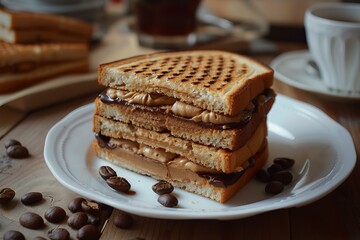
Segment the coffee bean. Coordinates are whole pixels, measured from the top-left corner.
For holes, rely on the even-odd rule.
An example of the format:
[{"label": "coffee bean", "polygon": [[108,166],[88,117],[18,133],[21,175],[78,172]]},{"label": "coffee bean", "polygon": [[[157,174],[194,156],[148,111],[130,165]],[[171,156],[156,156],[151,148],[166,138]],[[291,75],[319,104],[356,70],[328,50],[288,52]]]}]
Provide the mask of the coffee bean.
[{"label": "coffee bean", "polygon": [[6,232],[3,234],[3,240],[25,240],[25,236],[20,232],[15,230],[11,230]]},{"label": "coffee bean", "polygon": [[279,164],[275,163],[273,164],[269,167],[267,169],[268,173],[271,175],[279,171],[283,170],[282,166]]},{"label": "coffee bean", "polygon": [[282,192],[284,188],[284,184],[278,181],[272,181],[268,183],[265,188],[265,192],[271,194],[277,194]]},{"label": "coffee bean", "polygon": [[44,215],[45,219],[52,223],[56,223],[60,222],[65,219],[66,215],[66,213],[64,209],[60,207],[56,206],[52,206],[46,211]]},{"label": "coffee bean", "polygon": [[31,229],[37,229],[41,228],[44,224],[42,217],[35,213],[31,212],[27,212],[23,214],[22,214],[19,219],[20,224],[25,227]]},{"label": "coffee bean", "polygon": [[52,240],[68,240],[70,239],[70,235],[68,231],[66,229],[62,228],[54,228],[56,229],[49,230],[48,235],[48,237]]},{"label": "coffee bean", "polygon": [[174,188],[171,183],[165,181],[161,181],[157,183],[152,186],[152,190],[156,193],[160,195],[165,194],[171,193],[174,189]]},{"label": "coffee bean", "polygon": [[270,174],[268,173],[269,172],[263,169],[259,169],[261,170],[257,171],[255,175],[256,179],[257,179],[262,182],[266,183],[270,181],[271,179]]},{"label": "coffee bean", "polygon": [[11,145],[13,146],[9,146],[6,150],[7,155],[12,158],[19,159],[25,158],[29,156],[29,153],[27,148],[23,146],[19,145]]},{"label": "coffee bean", "polygon": [[291,168],[294,165],[295,161],[295,160],[288,158],[282,157],[278,157],[280,158],[276,158],[272,161],[275,163],[281,165],[283,169],[287,169]]},{"label": "coffee bean", "polygon": [[89,215],[88,216],[88,224],[90,224],[94,226],[99,226],[100,224],[100,220],[99,216]]},{"label": "coffee bean", "polygon": [[37,203],[41,201],[42,199],[43,201],[43,195],[39,192],[31,192],[24,194],[21,198],[21,202],[25,205],[32,205]]},{"label": "coffee bean", "polygon": [[72,228],[75,229],[79,229],[88,223],[88,217],[86,213],[82,212],[77,212],[73,214],[68,218],[67,224]]},{"label": "coffee bean", "polygon": [[20,147],[22,144],[20,142],[14,139],[9,139],[11,140],[7,140],[4,145],[6,149],[10,147],[11,146],[19,145]]},{"label": "coffee bean", "polygon": [[83,211],[91,215],[99,215],[100,211],[100,207],[98,203],[93,201],[87,200],[85,200],[81,202],[81,207]]},{"label": "coffee bean", "polygon": [[78,198],[75,198],[69,203],[68,208],[72,213],[78,212],[82,212],[83,211],[82,208],[81,203],[86,200],[85,199],[81,197],[76,197]]},{"label": "coffee bean", "polygon": [[291,172],[283,170],[284,171],[280,171],[275,173],[271,176],[271,179],[275,181],[279,181],[283,183],[284,185],[288,185],[289,184],[292,182],[293,176],[291,173]]},{"label": "coffee bean", "polygon": [[10,202],[14,197],[15,195],[15,191],[10,188],[4,188],[0,190],[0,204],[6,204]]},{"label": "coffee bean", "polygon": [[131,187],[130,183],[124,178],[115,176],[107,179],[106,181],[109,186],[117,191],[123,192],[125,193],[129,192],[129,191]]},{"label": "coffee bean", "polygon": [[132,227],[133,223],[133,219],[132,215],[126,212],[125,212],[118,210],[115,215],[113,221],[115,226],[119,228],[126,229],[128,229]]},{"label": "coffee bean", "polygon": [[100,237],[100,230],[96,227],[90,224],[88,224],[79,229],[76,236],[79,240],[98,240]]},{"label": "coffee bean", "polygon": [[158,197],[158,202],[164,206],[167,207],[173,207],[177,206],[178,202],[177,198],[174,195],[170,194],[163,194]]},{"label": "coffee bean", "polygon": [[116,176],[117,176],[116,172],[109,166],[101,166],[99,169],[99,173],[101,177],[105,180],[106,180],[111,177]]}]

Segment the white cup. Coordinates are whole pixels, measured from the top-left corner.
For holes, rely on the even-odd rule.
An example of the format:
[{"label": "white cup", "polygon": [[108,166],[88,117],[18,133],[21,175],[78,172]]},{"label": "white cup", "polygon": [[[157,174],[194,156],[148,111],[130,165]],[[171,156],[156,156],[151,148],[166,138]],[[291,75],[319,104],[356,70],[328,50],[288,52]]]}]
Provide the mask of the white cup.
[{"label": "white cup", "polygon": [[329,89],[353,95],[360,95],[360,4],[350,3],[324,3],[309,8],[305,13],[305,25],[307,40],[311,54],[318,66],[320,71],[322,81]]}]

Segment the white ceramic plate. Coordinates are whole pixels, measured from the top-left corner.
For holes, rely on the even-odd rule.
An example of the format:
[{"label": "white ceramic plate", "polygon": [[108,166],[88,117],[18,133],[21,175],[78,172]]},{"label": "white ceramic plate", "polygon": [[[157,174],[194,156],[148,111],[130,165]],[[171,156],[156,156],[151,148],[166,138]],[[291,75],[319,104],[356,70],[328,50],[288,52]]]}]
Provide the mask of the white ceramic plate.
[{"label": "white ceramic plate", "polygon": [[[289,157],[295,159],[296,163],[292,169],[294,176],[293,183],[287,187],[282,193],[272,196],[265,194],[263,183],[253,180],[225,205],[178,189],[173,190],[179,201],[178,208],[167,208],[160,205],[157,201],[157,196],[150,188],[156,181],[148,177],[133,173],[115,166],[94,156],[91,145],[93,139],[92,126],[93,104],[82,107],[71,113],[53,127],[49,132],[46,138],[44,153],[46,162],[50,170],[59,182],[69,189],[89,199],[99,201],[130,213],[147,217],[171,219],[235,219],[245,217],[276,209],[301,206],[317,200],[336,188],[351,172],[354,166],[356,158],[354,145],[351,137],[345,129],[319,110],[307,104],[296,101],[284,96],[279,95],[268,117],[270,156],[268,163],[270,164],[275,157]],[[108,165],[114,168],[118,175],[125,177],[131,184],[131,189],[136,192],[133,196],[113,191],[99,175],[98,170],[101,165]]]},{"label": "white ceramic plate", "polygon": [[284,53],[280,55],[273,60],[270,65],[275,71],[275,78],[289,85],[297,88],[324,96],[340,100],[360,100],[360,94],[350,94],[342,92],[331,90],[324,85],[320,78],[315,75],[309,74],[306,70],[309,60],[313,60],[308,50],[301,50],[299,51],[295,51]]}]

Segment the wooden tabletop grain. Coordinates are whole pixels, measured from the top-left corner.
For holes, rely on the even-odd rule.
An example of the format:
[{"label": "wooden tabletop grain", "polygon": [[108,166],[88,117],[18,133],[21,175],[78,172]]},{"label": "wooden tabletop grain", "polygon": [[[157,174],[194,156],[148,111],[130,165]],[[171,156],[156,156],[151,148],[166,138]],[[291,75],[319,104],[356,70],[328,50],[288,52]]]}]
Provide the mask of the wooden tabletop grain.
[{"label": "wooden tabletop grain", "polygon": [[[103,228],[101,239],[129,239],[137,237],[149,240],[190,239],[273,239],[280,240],[291,239],[295,240],[328,239],[360,239],[360,167],[357,162],[354,170],[348,179],[331,193],[315,202],[302,207],[277,210],[242,219],[222,221],[218,220],[166,220],[135,216],[133,226],[129,229],[117,228],[113,223],[113,219],[119,211],[115,209]],[[47,236],[47,231],[53,228],[63,227],[69,230],[72,239],[76,239],[76,231],[68,227],[65,220],[58,224],[46,223],[44,227],[38,230],[30,230],[23,227],[19,224],[19,216],[26,211],[32,211],[42,215],[51,206],[62,206],[70,216],[70,212],[67,207],[70,201],[78,195],[62,186],[54,177],[49,170],[44,160],[44,142],[49,129],[60,120],[73,110],[93,101],[97,93],[94,93],[22,114],[22,118],[16,117],[11,126],[2,135],[0,139],[0,188],[9,187],[15,190],[16,195],[13,201],[8,205],[0,206],[0,240],[7,230],[15,229],[24,233],[27,239],[32,239],[37,236]],[[355,101],[337,101],[333,99],[325,98],[285,85],[279,81],[275,81],[274,88],[276,92],[316,106],[349,131],[355,143],[357,154],[360,150],[360,103]],[[31,157],[19,160],[9,158],[6,154],[4,143],[10,139],[16,139],[29,149]],[[298,49],[306,48],[305,44],[277,43],[278,50],[272,53],[249,55],[263,62],[269,64],[273,58],[283,52]],[[46,200],[34,206],[26,206],[21,203],[20,199],[23,194],[32,191],[41,192]],[[0,118],[7,122],[9,114],[2,114]]]}]

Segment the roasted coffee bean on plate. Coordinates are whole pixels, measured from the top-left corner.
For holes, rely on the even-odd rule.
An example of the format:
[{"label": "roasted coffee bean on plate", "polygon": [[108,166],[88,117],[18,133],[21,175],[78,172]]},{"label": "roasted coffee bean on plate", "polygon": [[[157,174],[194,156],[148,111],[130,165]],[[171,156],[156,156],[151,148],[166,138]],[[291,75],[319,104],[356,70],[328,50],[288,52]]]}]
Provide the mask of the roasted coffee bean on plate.
[{"label": "roasted coffee bean on plate", "polygon": [[38,192],[29,192],[25,194],[21,197],[21,202],[25,205],[32,205],[38,203],[43,200],[43,196],[42,193]]},{"label": "roasted coffee bean on plate", "polygon": [[178,199],[172,194],[163,194],[158,197],[158,202],[164,206],[167,207],[174,207],[178,205]]},{"label": "roasted coffee bean on plate", "polygon": [[118,210],[115,215],[113,221],[115,226],[119,228],[126,229],[128,229],[132,227],[133,223],[133,219],[132,215],[126,212],[125,212]]},{"label": "roasted coffee bean on plate", "polygon": [[20,232],[15,230],[10,230],[6,232],[3,235],[3,240],[25,240],[25,236]]},{"label": "roasted coffee bean on plate", "polygon": [[291,172],[284,170],[277,172],[272,175],[271,176],[271,180],[275,181],[279,181],[283,183],[285,185],[287,185],[291,183],[293,178],[293,174],[292,176]]},{"label": "roasted coffee bean on plate", "polygon": [[81,202],[81,205],[82,211],[87,213],[91,215],[95,215],[95,216],[99,215],[100,211],[100,207],[98,203],[93,201],[87,200],[85,200]]},{"label": "roasted coffee bean on plate", "polygon": [[81,197],[76,197],[78,198],[75,198],[71,201],[70,202],[68,206],[68,209],[73,213],[78,212],[82,212],[83,210],[81,205],[84,200],[85,202],[85,199]]},{"label": "roasted coffee bean on plate", "polygon": [[273,160],[274,163],[281,165],[283,169],[289,169],[295,164],[295,160],[293,159],[282,157],[278,157]]},{"label": "roasted coffee bean on plate", "polygon": [[88,223],[88,215],[84,212],[76,212],[69,216],[67,223],[71,228],[75,229],[79,229],[84,226]]},{"label": "roasted coffee bean on plate", "polygon": [[77,236],[76,234],[77,239],[82,240],[97,240],[99,239],[101,234],[100,235],[100,230],[96,227],[90,224],[88,224],[82,227],[77,231]]},{"label": "roasted coffee bean on plate", "polygon": [[274,163],[272,165],[267,168],[268,173],[271,175],[284,169],[282,167],[280,164]]},{"label": "roasted coffee bean on plate", "polygon": [[160,181],[158,182],[152,186],[152,190],[159,195],[161,195],[171,193],[174,189],[174,188],[171,183],[170,183],[166,181]]},{"label": "roasted coffee bean on plate", "polygon": [[284,184],[282,182],[276,181],[271,181],[268,183],[267,184],[265,188],[265,192],[271,194],[277,194],[281,193],[284,189]]},{"label": "roasted coffee bean on plate", "polygon": [[22,226],[31,229],[37,229],[41,228],[44,224],[44,221],[41,216],[35,213],[31,212],[25,212],[20,216],[19,221]]},{"label": "roasted coffee bean on plate", "polygon": [[116,176],[117,176],[116,172],[109,166],[101,166],[99,169],[99,173],[101,177],[105,180],[106,180],[111,177]]},{"label": "roasted coffee bean on plate", "polygon": [[65,219],[66,215],[66,213],[64,209],[60,207],[56,206],[52,206],[47,210],[46,211],[44,215],[45,219],[52,223],[58,223]]},{"label": "roasted coffee bean on plate", "polygon": [[270,181],[271,180],[271,176],[270,176],[269,172],[264,169],[260,169],[260,170],[256,172],[255,177],[260,181],[266,183]]},{"label": "roasted coffee bean on plate", "polygon": [[0,190],[0,204],[6,204],[10,202],[14,197],[15,195],[15,191],[10,188],[4,188]]},{"label": "roasted coffee bean on plate", "polygon": [[131,187],[130,183],[124,178],[116,176],[115,176],[108,178],[106,181],[108,185],[112,188],[117,191],[126,193],[129,192],[129,191]]}]

